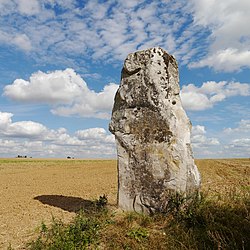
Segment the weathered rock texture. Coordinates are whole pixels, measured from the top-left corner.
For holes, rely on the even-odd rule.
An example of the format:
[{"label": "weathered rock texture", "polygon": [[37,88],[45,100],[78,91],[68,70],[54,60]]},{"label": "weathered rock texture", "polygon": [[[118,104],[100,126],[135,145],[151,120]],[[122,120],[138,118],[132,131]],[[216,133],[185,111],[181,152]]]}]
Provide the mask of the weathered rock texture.
[{"label": "weathered rock texture", "polygon": [[200,175],[194,163],[190,141],[190,136],[191,124],[182,106],[179,94],[180,90],[179,84],[178,67],[175,58],[160,48],[153,48],[143,51],[139,51],[128,55],[123,66],[120,86],[116,94],[115,99],[110,126],[110,130],[115,136],[117,145],[118,157],[118,175],[119,182],[118,203],[119,207],[125,210],[149,213],[153,213],[157,211],[166,211],[170,195],[174,192],[185,194],[189,194],[194,192],[199,188],[200,182]]}]

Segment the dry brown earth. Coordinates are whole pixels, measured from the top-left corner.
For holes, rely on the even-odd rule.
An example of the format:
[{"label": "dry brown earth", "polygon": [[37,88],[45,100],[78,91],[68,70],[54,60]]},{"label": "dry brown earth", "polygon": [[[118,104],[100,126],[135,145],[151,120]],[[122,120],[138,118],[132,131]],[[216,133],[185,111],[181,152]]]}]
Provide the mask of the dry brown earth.
[{"label": "dry brown earth", "polygon": [[[92,200],[100,197],[100,195],[107,194],[110,203],[115,205],[116,189],[116,161],[108,160],[97,161],[67,160],[41,160],[21,159],[9,160],[0,160],[0,249],[6,249],[10,242],[15,249],[19,249],[34,235],[34,230],[40,226],[42,221],[47,222],[51,221],[52,217],[61,218],[65,221],[71,220],[75,213],[73,211],[83,204],[85,200]],[[44,204],[37,199],[43,200]]]},{"label": "dry brown earth", "polygon": [[[66,222],[72,219],[75,214],[74,211],[88,203],[89,200],[97,199],[100,195],[107,194],[110,205],[115,205],[116,201],[117,185],[116,160],[45,160],[23,159],[0,159],[0,249],[6,249],[10,243],[16,249],[22,249],[25,243],[31,239],[36,233],[42,221],[47,223],[50,222],[52,217],[61,218]],[[231,159],[229,160],[197,160],[196,162],[201,172],[203,183],[202,190],[210,190],[211,194],[218,195],[226,194],[234,190],[239,191],[243,189],[250,190],[250,159]]]}]

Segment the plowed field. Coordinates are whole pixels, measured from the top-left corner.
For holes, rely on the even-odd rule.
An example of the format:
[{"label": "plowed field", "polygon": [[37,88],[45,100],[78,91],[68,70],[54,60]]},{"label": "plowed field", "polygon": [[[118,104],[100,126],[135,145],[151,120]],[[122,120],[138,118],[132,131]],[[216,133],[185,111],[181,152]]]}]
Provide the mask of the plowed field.
[{"label": "plowed field", "polygon": [[[71,220],[79,208],[88,204],[90,200],[98,199],[100,195],[106,194],[110,205],[115,205],[116,201],[117,187],[117,181],[116,160],[46,160],[24,159],[0,159],[0,249],[7,249],[10,243],[14,249],[23,249],[26,242],[35,236],[42,222],[49,223],[53,217],[60,218],[64,221]],[[202,175],[202,190],[210,190],[211,195],[225,195],[233,190],[239,190],[243,189],[250,190],[250,159],[228,159],[226,160],[197,160],[196,163]]]}]

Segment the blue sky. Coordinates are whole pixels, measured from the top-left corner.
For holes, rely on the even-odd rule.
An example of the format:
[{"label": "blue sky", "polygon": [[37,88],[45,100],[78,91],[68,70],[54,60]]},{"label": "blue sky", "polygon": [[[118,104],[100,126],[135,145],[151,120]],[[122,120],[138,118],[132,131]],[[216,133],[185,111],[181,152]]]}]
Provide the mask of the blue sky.
[{"label": "blue sky", "polygon": [[219,1],[207,0],[174,1],[170,0],[157,1],[129,0],[124,1],[36,0],[0,0],[0,157],[14,157],[18,155],[25,155],[35,157],[62,157],[71,156],[77,158],[114,158],[116,154],[114,138],[108,131],[108,126],[114,95],[119,85],[121,68],[127,54],[139,50],[159,46],[175,56],[179,65],[182,104],[189,115],[193,126],[191,139],[195,158],[215,158],[246,157],[250,156],[250,36],[250,0],[223,0]]}]

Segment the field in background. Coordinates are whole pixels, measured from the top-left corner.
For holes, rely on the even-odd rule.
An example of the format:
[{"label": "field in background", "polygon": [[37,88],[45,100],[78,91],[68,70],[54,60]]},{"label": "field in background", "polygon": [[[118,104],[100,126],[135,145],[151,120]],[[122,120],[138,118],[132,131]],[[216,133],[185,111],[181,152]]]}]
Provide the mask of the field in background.
[{"label": "field in background", "polygon": [[[6,249],[10,242],[15,249],[19,249],[36,234],[35,229],[40,227],[41,222],[49,223],[52,217],[59,218],[66,222],[71,220],[75,216],[75,212],[79,207],[87,205],[89,201],[97,198],[101,195],[106,194],[110,205],[115,205],[116,201],[117,185],[116,160],[46,160],[24,159],[0,159],[0,249]],[[220,200],[221,197],[236,197],[243,192],[245,194],[250,192],[250,159],[228,159],[224,160],[197,160],[196,163],[202,175],[202,190],[209,193],[211,198]]]},{"label": "field in background", "polygon": [[209,195],[215,197],[213,196],[218,196],[226,197],[233,192],[241,192],[250,191],[250,158],[246,159],[205,159],[195,161],[201,173],[202,179],[202,191],[206,192],[209,191]]}]

